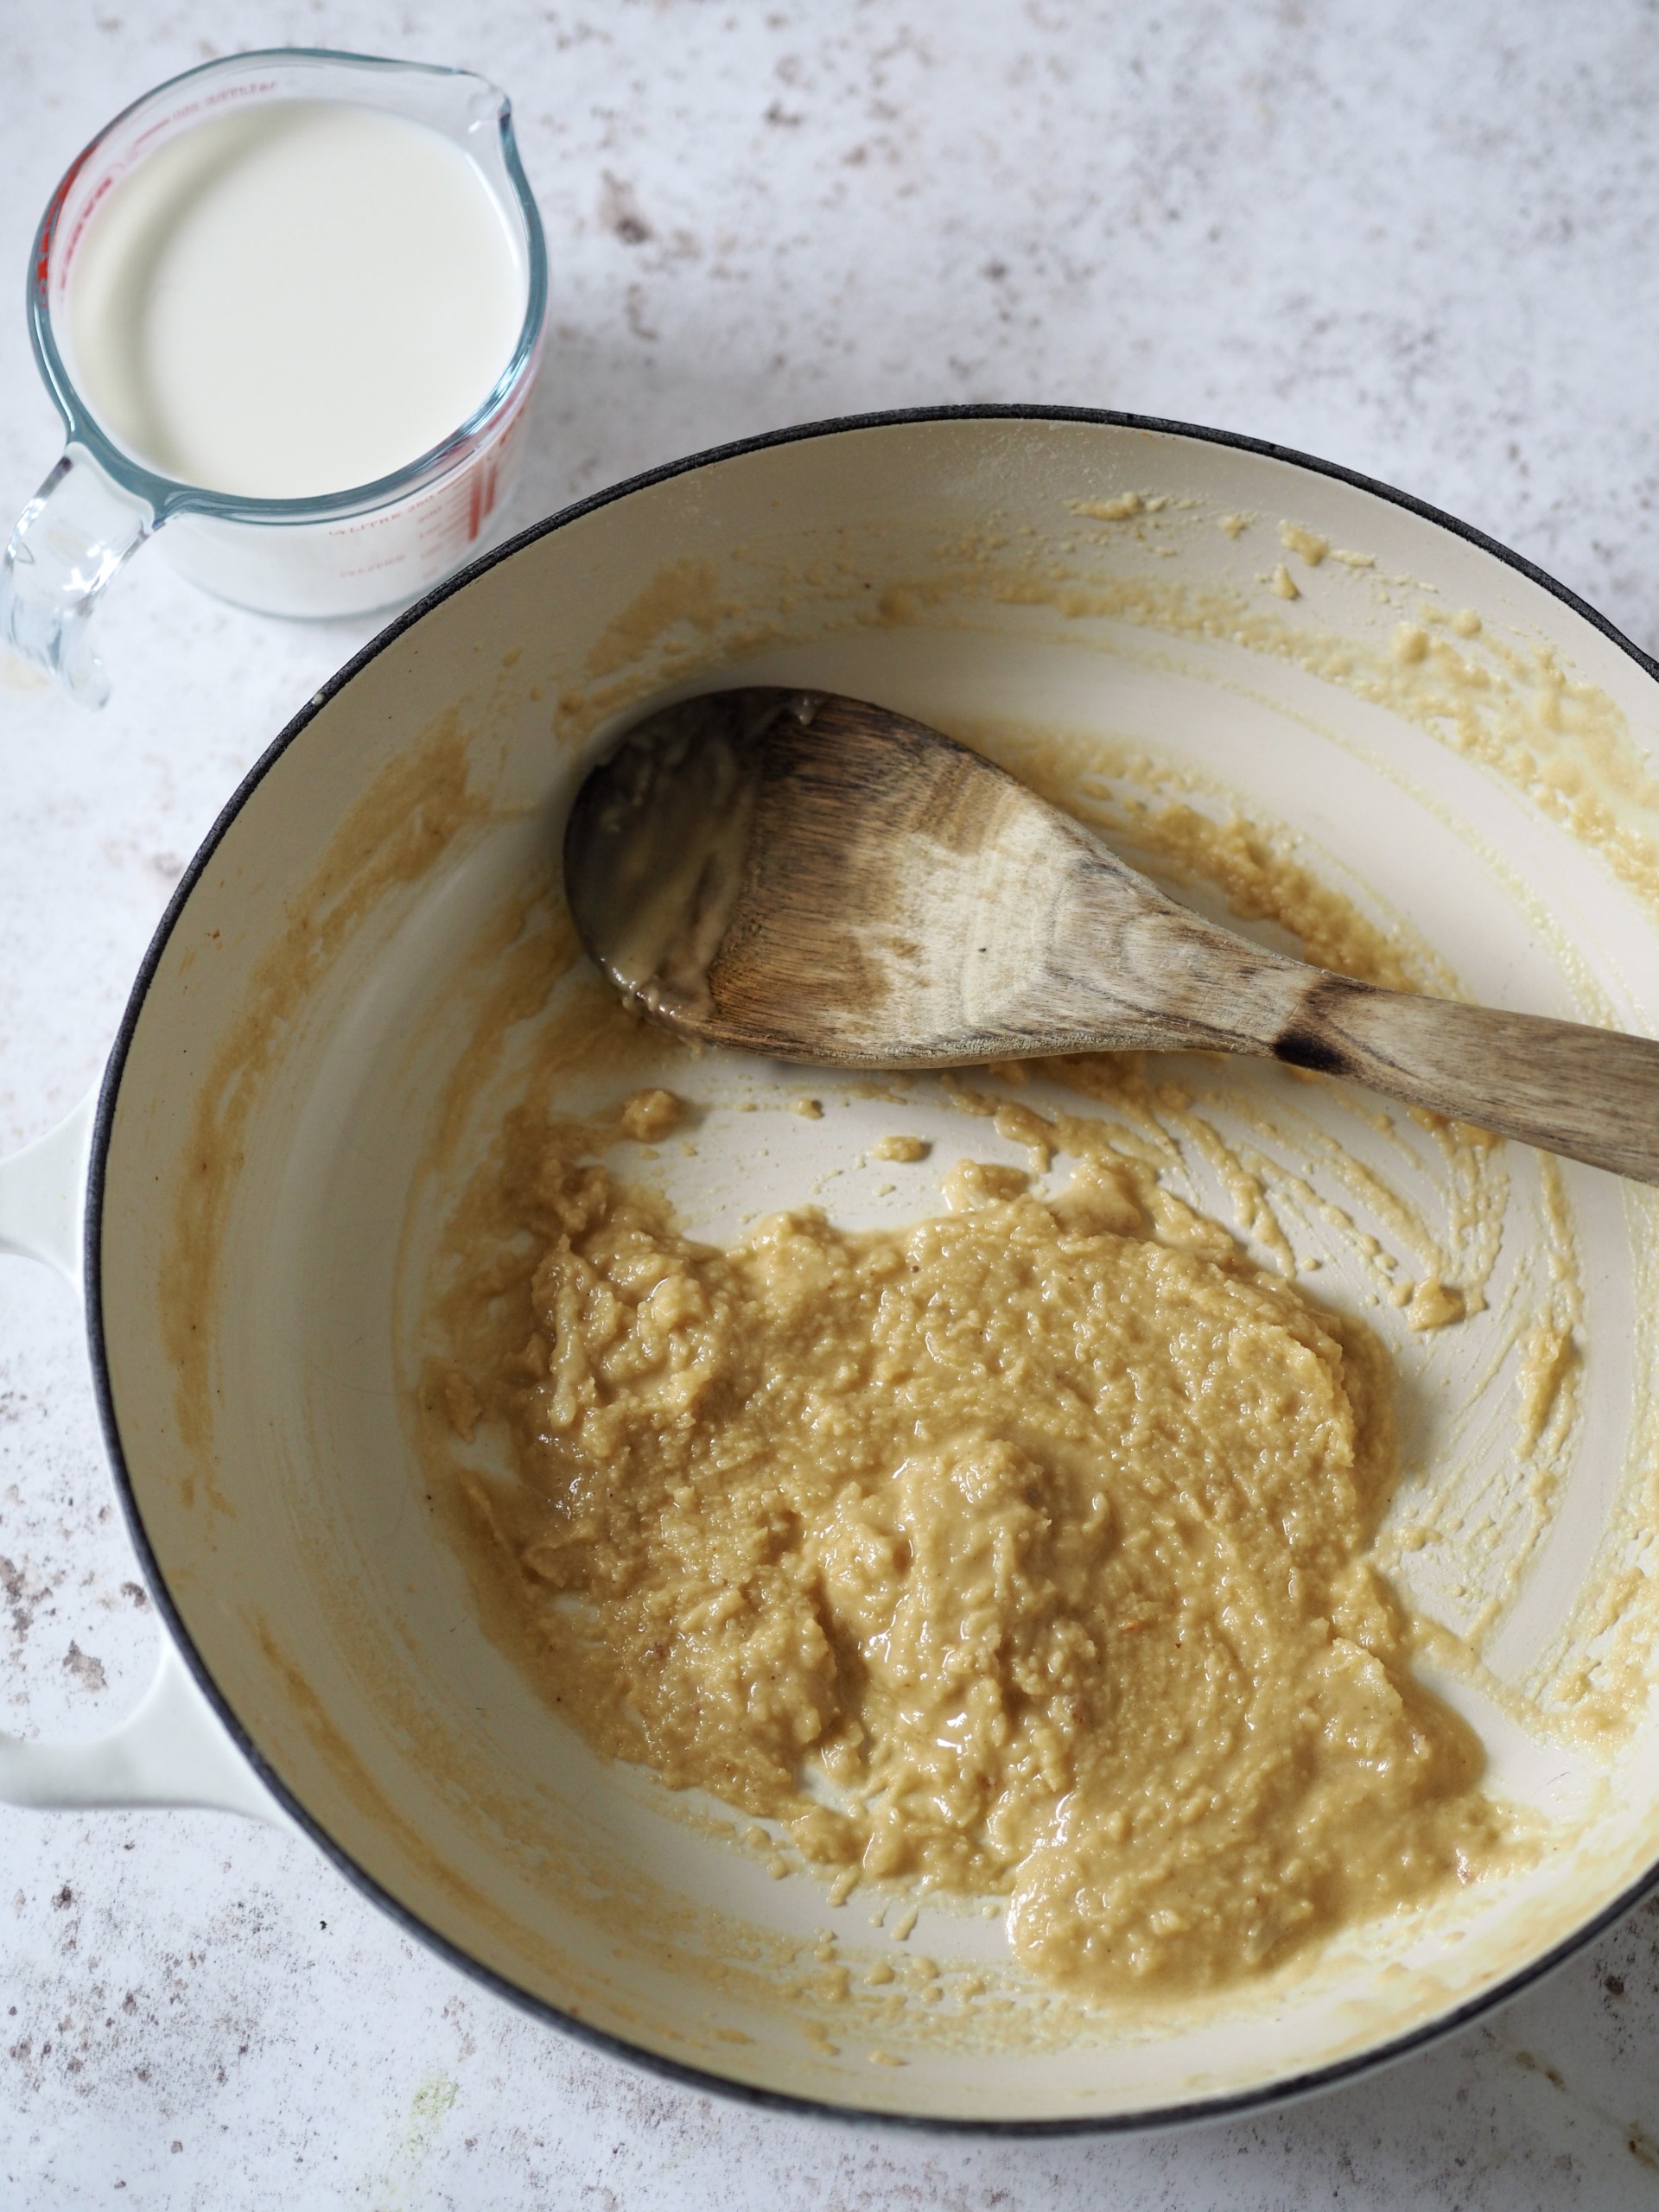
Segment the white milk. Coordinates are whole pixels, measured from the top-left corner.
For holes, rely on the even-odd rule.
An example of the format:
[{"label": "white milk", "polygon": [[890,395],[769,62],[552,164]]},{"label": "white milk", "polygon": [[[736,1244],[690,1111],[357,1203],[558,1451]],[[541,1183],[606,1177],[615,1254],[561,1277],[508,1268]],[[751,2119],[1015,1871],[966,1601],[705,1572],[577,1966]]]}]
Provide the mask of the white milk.
[{"label": "white milk", "polygon": [[302,498],[353,488],[397,471],[453,433],[486,397],[512,356],[524,315],[527,281],[520,254],[480,174],[458,145],[423,124],[353,103],[289,100],[228,114],[188,130],[120,179],[77,244],[68,292],[73,374],[93,411],[119,442],[162,474],[209,489],[257,497]]}]

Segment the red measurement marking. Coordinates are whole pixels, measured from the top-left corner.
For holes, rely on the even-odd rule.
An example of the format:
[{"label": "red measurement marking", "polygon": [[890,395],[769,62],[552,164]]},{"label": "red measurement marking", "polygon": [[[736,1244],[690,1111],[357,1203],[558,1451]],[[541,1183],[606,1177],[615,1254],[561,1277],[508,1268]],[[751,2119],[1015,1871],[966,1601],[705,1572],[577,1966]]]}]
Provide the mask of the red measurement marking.
[{"label": "red measurement marking", "polygon": [[58,289],[60,294],[67,283],[75,255],[92,214],[115,183],[124,172],[122,168],[117,168],[100,178],[85,205],[79,213],[58,262]]},{"label": "red measurement marking", "polygon": [[370,561],[350,567],[342,567],[336,572],[342,581],[358,578],[403,565],[408,556],[405,551],[397,551],[377,561]]},{"label": "red measurement marking", "polygon": [[53,196],[41,225],[40,251],[35,269],[35,281],[42,291],[47,285],[52,250],[58,222],[71,188],[95,149],[90,145],[79,155],[64,176]]}]

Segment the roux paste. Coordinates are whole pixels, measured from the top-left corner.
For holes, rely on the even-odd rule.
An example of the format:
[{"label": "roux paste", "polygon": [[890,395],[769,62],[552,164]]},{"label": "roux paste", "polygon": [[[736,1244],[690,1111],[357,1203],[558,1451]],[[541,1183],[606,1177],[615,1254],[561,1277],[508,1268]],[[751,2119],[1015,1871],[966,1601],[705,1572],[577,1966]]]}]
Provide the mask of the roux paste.
[{"label": "roux paste", "polygon": [[1395,1471],[1389,1372],[1376,1337],[1251,1262],[1084,1118],[1026,1116],[1052,1151],[1072,1155],[1069,1185],[1045,1202],[1010,1166],[960,1162],[944,1179],[945,1211],[900,1230],[846,1234],[810,1207],[772,1216],[729,1250],[685,1239],[660,1196],[609,1172],[610,1142],[670,1134],[677,1102],[658,1089],[590,1122],[521,1115],[501,1147],[501,1209],[529,1235],[471,1293],[494,1316],[466,1366],[434,1364],[428,1396],[461,1437],[488,1418],[511,1433],[519,1481],[461,1476],[478,1535],[522,1624],[548,1695],[601,1750],[785,1826],[805,1860],[1007,1898],[1014,1953],[1042,1979],[1094,1992],[1216,1986],[1281,1961],[1338,1923],[1422,1900],[1503,1853],[1505,1820],[1480,1791],[1478,1741],[1408,1671],[1407,1618],[1366,1555]]}]

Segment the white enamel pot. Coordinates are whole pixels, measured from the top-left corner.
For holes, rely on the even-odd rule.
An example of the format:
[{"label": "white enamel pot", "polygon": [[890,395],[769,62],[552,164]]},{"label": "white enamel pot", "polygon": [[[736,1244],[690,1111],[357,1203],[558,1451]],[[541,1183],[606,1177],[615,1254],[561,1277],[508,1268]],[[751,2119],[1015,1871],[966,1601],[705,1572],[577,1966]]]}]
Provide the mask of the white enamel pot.
[{"label": "white enamel pot", "polygon": [[[1659,1725],[1637,1690],[1630,1731],[1590,1759],[1497,1731],[1494,1771],[1564,1823],[1536,1866],[1461,1895],[1452,1919],[1346,1937],[1319,1974],[1167,2020],[1153,2008],[988,2041],[919,2005],[893,2025],[879,2064],[855,2005],[846,2024],[779,1963],[832,1920],[852,1970],[893,1937],[804,1873],[772,1880],[764,1855],[685,1820],[646,1775],[596,1761],[482,1630],[462,1564],[427,1503],[409,1421],[420,1325],[411,1294],[468,1152],[439,1130],[457,1056],[499,1027],[499,1104],[534,1012],[499,990],[510,903],[547,880],[581,761],[622,715],[668,689],[780,680],[870,695],[950,729],[1014,720],[1144,745],[1300,835],[1322,867],[1438,944],[1471,995],[1530,1010],[1659,1030],[1659,918],[1603,818],[1562,801],[1587,791],[1637,842],[1654,829],[1655,666],[1560,588],[1474,533],[1395,493],[1292,454],[1180,426],[1095,414],[966,409],[831,424],[726,449],[645,477],[544,523],[452,582],[380,636],[296,717],[235,794],[183,880],[142,968],[96,1107],[0,1170],[0,1246],[83,1271],[94,1377],[116,1482],[171,1646],[149,1700],[112,1737],[76,1748],[0,1745],[0,1794],[17,1802],[209,1804],[297,1823],[367,1894],[453,1962],[546,2019],[701,2085],[809,2109],[945,2126],[1110,2130],[1219,2114],[1345,2078],[1471,2018],[1584,1943],[1652,1882],[1659,1859]],[[1516,1637],[1543,1645],[1589,1583],[1643,1573],[1639,1516],[1649,1359],[1651,1195],[1573,1169],[1564,1188],[1584,1266],[1585,1421],[1563,1493],[1509,1607]],[[775,1159],[737,1112],[710,1116],[682,1202],[719,1225],[734,1188],[782,1201],[831,1159],[851,1122],[800,1121]],[[1424,709],[1375,671],[1425,664],[1476,618],[1511,672],[1508,734]],[[910,1948],[995,1969],[998,1929],[928,1904]],[[757,1068],[745,1079],[787,1099],[801,1075]],[[1532,783],[1515,734],[1536,728]]]}]

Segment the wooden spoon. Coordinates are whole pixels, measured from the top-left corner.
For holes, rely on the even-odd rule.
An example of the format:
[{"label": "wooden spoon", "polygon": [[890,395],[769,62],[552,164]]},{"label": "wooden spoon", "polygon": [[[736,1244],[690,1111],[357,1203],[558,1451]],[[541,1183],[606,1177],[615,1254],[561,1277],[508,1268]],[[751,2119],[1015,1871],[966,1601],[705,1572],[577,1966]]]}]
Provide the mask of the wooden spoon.
[{"label": "wooden spoon", "polygon": [[1116,858],[1095,836],[996,767],[940,733],[876,706],[810,691],[735,690],[683,701],[639,721],[580,789],[564,838],[567,894],[583,944],[627,998],[681,1035],[805,1063],[894,1069],[1122,1049],[1205,1050],[1259,1054],[1361,1082],[1400,1099],[1644,1181],[1659,1182],[1659,1043],[1608,1031],[1382,989],[1263,950],[1179,906]]}]

